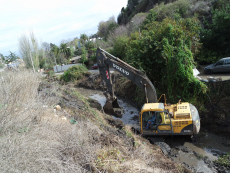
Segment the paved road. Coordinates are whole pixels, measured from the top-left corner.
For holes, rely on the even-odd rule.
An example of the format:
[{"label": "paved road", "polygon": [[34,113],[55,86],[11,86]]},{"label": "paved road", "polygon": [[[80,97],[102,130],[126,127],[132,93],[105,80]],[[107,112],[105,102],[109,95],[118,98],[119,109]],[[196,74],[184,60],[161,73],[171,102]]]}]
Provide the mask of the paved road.
[{"label": "paved road", "polygon": [[217,73],[210,75],[208,75],[204,74],[204,70],[203,70],[205,66],[203,66],[199,69],[198,70],[200,73],[198,76],[203,79],[207,79],[208,76],[211,76],[217,78],[221,77],[223,81],[224,80],[230,80],[230,73]]}]

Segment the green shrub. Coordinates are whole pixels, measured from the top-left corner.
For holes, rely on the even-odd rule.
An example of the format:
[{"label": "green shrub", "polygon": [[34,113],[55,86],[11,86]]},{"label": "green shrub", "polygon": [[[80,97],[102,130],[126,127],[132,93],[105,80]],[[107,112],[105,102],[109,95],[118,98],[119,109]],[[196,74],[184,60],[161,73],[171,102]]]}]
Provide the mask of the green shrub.
[{"label": "green shrub", "polygon": [[85,65],[75,65],[77,66],[73,66],[68,69],[69,70],[64,71],[64,73],[60,78],[60,80],[62,80],[66,82],[77,80],[81,79],[88,71],[88,70]]},{"label": "green shrub", "polygon": [[230,5],[227,5],[221,9],[217,9],[212,11],[212,15],[213,15],[211,23],[206,22],[207,27],[201,30],[200,37],[201,43],[203,44],[202,46],[200,55],[196,58],[201,62],[208,62],[206,63],[214,62],[220,59],[221,58],[230,56],[230,36],[229,32],[230,24]]},{"label": "green shrub", "polygon": [[[158,93],[162,94],[163,93],[167,94],[168,101],[175,102],[180,99],[193,102],[201,96],[203,98],[203,92],[206,92],[207,88],[206,86],[193,76],[193,69],[195,65],[193,55],[196,53],[199,46],[199,33],[200,29],[199,20],[196,18],[192,18],[172,20],[171,18],[166,18],[161,22],[153,21],[155,13],[152,11],[147,18],[147,21],[143,27],[142,34],[140,38],[138,32],[131,34],[131,36],[125,43],[126,48],[120,53],[125,56],[124,60],[136,68],[144,70],[157,89]],[[120,49],[124,47],[123,45]]]},{"label": "green shrub", "polygon": [[110,50],[110,53],[115,56],[121,58],[119,59],[124,59],[125,55],[126,57],[126,53],[127,51],[126,50],[129,38],[128,36],[119,36],[115,38],[114,41],[114,45],[112,50]]},{"label": "green shrub", "polygon": [[94,43],[89,41],[85,43],[86,50],[87,49],[93,49],[94,47]]},{"label": "green shrub", "polygon": [[179,14],[181,17],[185,17],[187,14],[187,12],[189,8],[190,4],[188,0],[178,0],[178,1],[171,3],[166,4],[162,3],[158,6],[155,7],[154,10],[157,14],[156,20],[159,21],[164,21],[162,20],[168,17],[170,17],[174,18],[175,14]]},{"label": "green shrub", "polygon": [[74,50],[74,55],[78,56],[82,54],[82,50],[83,49],[79,48],[75,51]]},{"label": "green shrub", "polygon": [[214,161],[222,166],[229,167],[230,167],[230,154],[228,153],[227,155],[223,155],[218,158],[219,159]]}]

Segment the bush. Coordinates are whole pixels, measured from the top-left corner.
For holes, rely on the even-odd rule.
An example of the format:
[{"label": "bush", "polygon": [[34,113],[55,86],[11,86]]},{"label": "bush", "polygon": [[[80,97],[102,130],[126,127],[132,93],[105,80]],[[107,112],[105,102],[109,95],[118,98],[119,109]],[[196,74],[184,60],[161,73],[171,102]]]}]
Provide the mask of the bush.
[{"label": "bush", "polygon": [[202,45],[201,53],[195,58],[201,62],[208,62],[206,63],[214,62],[220,59],[221,58],[230,56],[230,36],[229,32],[230,24],[230,5],[227,5],[221,9],[217,9],[212,11],[212,15],[213,15],[212,19],[212,23],[208,24],[206,21],[207,28],[202,29],[200,34],[200,38]]},{"label": "bush", "polygon": [[86,42],[85,45],[86,49],[93,49],[94,47],[94,43],[90,41]]},{"label": "bush", "polygon": [[128,36],[119,36],[114,39],[114,44],[113,49],[109,52],[113,55],[120,58],[120,59],[124,59],[126,55],[127,50],[126,52],[126,50],[129,38]]},{"label": "bush", "polygon": [[120,55],[125,56],[124,60],[136,68],[144,70],[157,89],[158,93],[167,93],[169,102],[176,102],[180,99],[193,102],[200,96],[203,96],[203,92],[206,92],[207,87],[193,76],[193,70],[195,64],[193,56],[197,51],[199,44],[199,20],[195,18],[180,19],[174,20],[167,18],[161,22],[154,21],[148,19],[154,18],[154,14],[150,13],[143,27],[142,35],[140,38],[138,33],[131,34],[131,37],[125,42],[124,46],[117,48],[115,46],[114,50],[120,50]]},{"label": "bush", "polygon": [[154,10],[157,14],[156,20],[159,21],[164,21],[162,20],[168,17],[172,17],[173,18],[175,14],[179,13],[178,14],[182,17],[185,17],[189,8],[190,4],[189,1],[185,0],[178,0],[178,1],[164,5],[164,3],[162,3],[158,6],[155,7]]},{"label": "bush", "polygon": [[88,70],[85,65],[75,65],[77,66],[73,66],[68,69],[69,70],[64,71],[64,73],[61,77],[60,80],[62,80],[66,82],[77,80],[81,79],[88,71]]},{"label": "bush", "polygon": [[82,54],[82,50],[83,49],[79,48],[75,51],[74,50],[74,55],[78,56]]}]

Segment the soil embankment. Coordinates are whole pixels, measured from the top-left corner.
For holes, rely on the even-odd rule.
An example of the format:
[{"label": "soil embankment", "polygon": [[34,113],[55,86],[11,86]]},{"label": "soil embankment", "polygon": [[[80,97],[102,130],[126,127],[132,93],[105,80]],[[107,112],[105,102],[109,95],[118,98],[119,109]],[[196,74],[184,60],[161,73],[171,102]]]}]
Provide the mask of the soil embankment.
[{"label": "soil embankment", "polygon": [[[167,171],[174,172],[192,172],[179,163],[173,161],[166,156],[161,152],[160,148],[155,145],[153,145],[146,139],[134,134],[121,120],[115,119],[109,115],[104,114],[100,103],[94,99],[90,98],[90,94],[97,94],[99,93],[95,90],[90,91],[85,89],[81,89],[70,83],[66,85],[58,85],[58,89],[54,91],[55,82],[48,83],[46,82],[40,84],[39,93],[44,100],[47,99],[51,100],[62,107],[60,114],[66,112],[66,122],[76,122],[76,125],[81,122],[84,124],[81,128],[83,128],[85,132],[89,132],[91,134],[87,134],[87,144],[91,147],[95,146],[95,150],[91,150],[91,162],[80,163],[88,172],[162,172]],[[77,160],[81,159],[78,152],[83,153],[88,153],[89,151],[84,149],[80,152],[74,150],[73,159]],[[68,155],[73,151],[65,150],[62,153]],[[92,127],[86,125],[90,122]],[[93,126],[96,130],[91,130]]]}]

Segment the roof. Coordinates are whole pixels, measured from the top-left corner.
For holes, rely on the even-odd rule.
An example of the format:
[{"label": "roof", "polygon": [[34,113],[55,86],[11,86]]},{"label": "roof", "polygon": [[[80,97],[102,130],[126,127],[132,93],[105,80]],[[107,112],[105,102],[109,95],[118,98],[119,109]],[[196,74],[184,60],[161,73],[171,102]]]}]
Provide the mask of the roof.
[{"label": "roof", "polygon": [[142,110],[158,109],[160,109],[164,110],[164,104],[162,103],[147,103],[143,105]]},{"label": "roof", "polygon": [[220,59],[223,60],[230,59],[230,57],[226,57],[224,58]]},{"label": "roof", "polygon": [[78,57],[73,57],[70,59],[71,61],[80,59],[82,57],[80,56],[76,56]]}]

